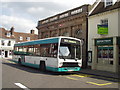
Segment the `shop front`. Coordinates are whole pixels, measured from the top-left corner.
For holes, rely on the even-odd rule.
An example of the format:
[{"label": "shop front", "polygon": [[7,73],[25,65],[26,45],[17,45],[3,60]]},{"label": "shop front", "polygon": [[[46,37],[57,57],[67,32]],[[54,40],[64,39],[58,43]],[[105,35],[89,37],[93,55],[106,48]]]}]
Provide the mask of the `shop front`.
[{"label": "shop front", "polygon": [[118,37],[110,37],[108,38],[100,38],[94,39],[93,54],[93,55],[92,69],[107,71],[114,72],[118,72],[118,68],[120,64],[120,43],[119,45],[120,38]]}]

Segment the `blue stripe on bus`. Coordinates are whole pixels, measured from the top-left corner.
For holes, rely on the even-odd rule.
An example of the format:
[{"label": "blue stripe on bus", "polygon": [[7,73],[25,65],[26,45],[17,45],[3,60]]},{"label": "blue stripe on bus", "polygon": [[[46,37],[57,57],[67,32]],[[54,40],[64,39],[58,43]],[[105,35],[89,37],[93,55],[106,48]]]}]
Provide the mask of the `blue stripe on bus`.
[{"label": "blue stripe on bus", "polygon": [[38,40],[27,42],[15,44],[15,46],[22,46],[29,45],[42,44],[47,44],[54,43],[58,43],[59,39],[60,38],[55,38],[51,39],[41,40]]},{"label": "blue stripe on bus", "polygon": [[80,71],[81,68],[79,67],[70,67],[58,68],[50,67],[46,67],[47,70],[58,72],[62,72],[75,71]]}]

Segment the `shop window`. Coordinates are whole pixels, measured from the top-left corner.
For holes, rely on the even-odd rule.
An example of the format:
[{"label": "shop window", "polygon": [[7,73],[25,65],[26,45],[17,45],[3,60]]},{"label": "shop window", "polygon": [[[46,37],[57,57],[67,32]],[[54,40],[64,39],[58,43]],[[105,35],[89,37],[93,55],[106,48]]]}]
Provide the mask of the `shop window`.
[{"label": "shop window", "polygon": [[98,50],[97,56],[98,60],[97,58],[97,63],[101,63],[114,65],[113,64],[113,47],[108,47],[110,46],[106,47],[108,46],[104,46],[102,47],[98,47],[97,51]]}]

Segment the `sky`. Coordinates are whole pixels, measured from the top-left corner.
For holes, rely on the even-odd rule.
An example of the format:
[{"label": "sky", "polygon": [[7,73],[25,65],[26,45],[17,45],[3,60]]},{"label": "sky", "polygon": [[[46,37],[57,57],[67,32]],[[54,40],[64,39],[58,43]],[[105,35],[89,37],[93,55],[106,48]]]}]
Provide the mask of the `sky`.
[{"label": "sky", "polygon": [[30,31],[30,30],[34,29],[36,33],[36,35],[38,30],[36,29],[38,21],[55,15],[63,12],[80,6],[86,4],[91,4],[91,5],[97,0],[1,0],[0,3],[0,27],[2,27],[8,30],[10,30],[11,27],[13,27],[15,28],[15,32],[20,32],[29,33]]}]

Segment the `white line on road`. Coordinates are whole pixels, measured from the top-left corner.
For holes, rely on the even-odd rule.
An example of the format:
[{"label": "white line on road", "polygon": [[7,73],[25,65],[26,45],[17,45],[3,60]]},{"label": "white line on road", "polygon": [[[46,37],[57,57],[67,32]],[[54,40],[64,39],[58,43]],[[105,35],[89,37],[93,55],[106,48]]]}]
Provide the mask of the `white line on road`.
[{"label": "white line on road", "polygon": [[16,85],[25,90],[31,90],[29,89],[25,86],[20,83],[13,83]]}]

